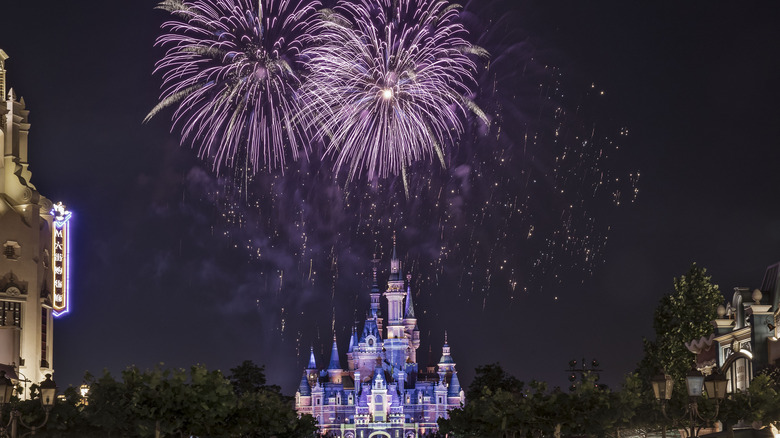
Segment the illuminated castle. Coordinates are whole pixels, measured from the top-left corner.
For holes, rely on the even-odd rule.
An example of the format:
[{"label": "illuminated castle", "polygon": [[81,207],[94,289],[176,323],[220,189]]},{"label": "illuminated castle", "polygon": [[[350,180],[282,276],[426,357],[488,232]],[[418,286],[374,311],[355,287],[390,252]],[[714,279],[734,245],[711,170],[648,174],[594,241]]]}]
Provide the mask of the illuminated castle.
[{"label": "illuminated castle", "polygon": [[342,367],[335,335],[327,368],[319,369],[312,349],[308,365],[302,376],[295,400],[297,413],[313,415],[322,434],[342,438],[414,438],[430,434],[438,430],[437,419],[441,417],[447,418],[449,410],[461,406],[465,399],[445,335],[444,344],[438,366],[419,369],[417,361],[417,350],[420,345],[420,332],[418,328],[409,284],[412,276],[408,275],[406,286],[401,273],[401,265],[394,246],[390,267],[390,274],[384,296],[387,300],[387,328],[384,328],[380,308],[380,292],[377,280],[376,259],[373,270],[373,282],[370,294],[370,310],[360,332],[354,326],[346,352],[347,368]]},{"label": "illuminated castle", "polygon": [[13,90],[6,90],[5,52],[0,49],[0,144],[4,151],[0,167],[0,370],[25,389],[22,398],[27,398],[30,384],[42,382],[46,373],[53,373],[53,317],[68,312],[68,221],[70,215],[61,203],[55,205],[37,191],[30,181],[27,140],[30,126],[24,100],[17,100]]}]

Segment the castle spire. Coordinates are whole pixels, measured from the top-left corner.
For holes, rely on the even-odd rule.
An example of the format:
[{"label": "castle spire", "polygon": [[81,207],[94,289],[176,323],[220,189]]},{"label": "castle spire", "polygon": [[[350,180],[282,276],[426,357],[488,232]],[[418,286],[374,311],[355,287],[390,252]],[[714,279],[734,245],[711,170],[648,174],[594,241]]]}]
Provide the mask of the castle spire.
[{"label": "castle spire", "polygon": [[372,287],[371,289],[372,293],[379,293],[379,288],[377,275],[378,269],[378,264],[380,261],[374,253],[372,261],[371,259],[372,265]]},{"label": "castle spire", "polygon": [[328,370],[342,370],[340,363],[336,337],[334,333],[333,340],[332,350]]},{"label": "castle spire", "polygon": [[306,372],[304,372],[300,381],[298,390],[301,396],[311,396],[311,392]]},{"label": "castle spire", "polygon": [[456,372],[453,372],[449,385],[448,392],[448,397],[459,397],[461,388],[460,386],[458,377]]},{"label": "castle spire", "polygon": [[313,345],[310,348],[310,357],[309,362],[307,368],[309,370],[315,370],[317,369],[315,357],[313,349]]},{"label": "castle spire", "polygon": [[452,359],[450,347],[448,344],[447,336],[447,332],[445,329],[444,340],[444,344],[442,348],[442,355],[439,361],[440,368],[444,364],[450,364],[454,367],[455,363],[453,359]]},{"label": "castle spire", "polygon": [[357,338],[356,327],[357,326],[353,325],[350,337],[350,339],[347,352],[351,354],[354,350],[354,347],[358,344]]},{"label": "castle spire", "polygon": [[391,261],[390,273],[388,281],[394,282],[403,281],[401,274],[401,263],[397,256],[396,247],[396,236],[394,231],[393,238],[393,247]]},{"label": "castle spire", "polygon": [[411,286],[411,274],[407,274],[407,292],[406,296],[405,317],[407,319],[416,319],[413,303],[412,297]]}]

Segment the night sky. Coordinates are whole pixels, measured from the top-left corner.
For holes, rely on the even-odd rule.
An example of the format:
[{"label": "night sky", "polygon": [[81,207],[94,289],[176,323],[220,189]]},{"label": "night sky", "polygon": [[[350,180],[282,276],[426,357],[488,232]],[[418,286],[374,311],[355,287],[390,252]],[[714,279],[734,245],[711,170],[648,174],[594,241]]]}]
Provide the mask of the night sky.
[{"label": "night sky", "polygon": [[[45,197],[65,203],[73,212],[72,312],[55,322],[55,377],[60,387],[80,384],[84,372],[118,371],[131,364],[146,368],[160,362],[182,368],[199,362],[225,371],[247,359],[266,365],[269,380],[292,395],[313,344],[321,365],[327,360],[334,328],[343,354],[352,321],[366,316],[372,254],[382,258],[380,268],[388,270],[392,231],[398,231],[398,251],[411,271],[422,344],[418,355],[425,363],[430,345],[436,360],[446,331],[463,385],[471,382],[475,366],[498,362],[518,378],[565,386],[569,359],[599,359],[604,382],[614,385],[641,360],[643,336],[651,336],[654,306],[694,261],[705,267],[730,298],[733,286],[759,287],[765,267],[780,260],[780,178],[776,170],[780,157],[780,3],[750,2],[751,7],[729,2],[499,1],[465,7],[482,24],[474,39],[478,44],[496,42],[494,68],[508,94],[484,96],[482,102],[505,126],[502,141],[491,144],[488,136],[463,147],[487,161],[431,173],[448,189],[457,178],[473,179],[458,186],[461,217],[449,210],[444,217],[463,226],[438,237],[426,231],[437,214],[426,209],[431,185],[418,184],[407,202],[392,181],[371,190],[359,185],[331,184],[322,163],[301,164],[285,176],[261,174],[241,192],[228,176],[219,181],[170,130],[169,111],[142,125],[143,118],[157,102],[161,78],[151,74],[162,50],[152,47],[167,13],[154,9],[155,0],[102,3],[6,1],[0,8],[0,47],[8,53],[8,83],[31,109],[30,160],[32,182]],[[509,167],[477,173],[492,168],[484,149],[519,145],[514,127],[530,124],[549,130],[561,125],[574,136],[594,126],[611,159],[581,158],[582,167],[554,164],[558,152],[543,139],[521,157],[512,149]],[[553,198],[554,178],[539,178],[539,188],[518,187],[512,174],[548,175],[560,168],[591,182],[594,173],[621,179],[612,189],[622,191],[620,206],[609,196],[578,194],[578,188]],[[515,191],[528,199],[523,220],[501,218],[501,208],[474,206],[513,198]],[[535,111],[544,99],[558,101],[574,117],[553,121],[549,111]],[[575,203],[570,225],[561,225],[561,203]],[[562,250],[549,242],[568,234],[578,243]],[[565,92],[546,89],[560,76]],[[473,220],[474,212],[486,212],[487,219]],[[583,250],[597,255],[583,263]],[[620,138],[619,149],[605,138]],[[639,182],[623,183],[639,172]],[[584,233],[577,223],[593,224]],[[525,239],[532,224],[536,234]]]}]

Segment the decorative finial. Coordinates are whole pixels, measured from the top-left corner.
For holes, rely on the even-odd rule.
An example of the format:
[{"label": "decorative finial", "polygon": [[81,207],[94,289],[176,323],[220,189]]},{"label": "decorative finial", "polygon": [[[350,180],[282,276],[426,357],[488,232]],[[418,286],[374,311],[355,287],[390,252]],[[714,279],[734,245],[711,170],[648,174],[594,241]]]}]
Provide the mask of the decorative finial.
[{"label": "decorative finial", "polygon": [[752,293],[752,298],[755,304],[759,304],[763,296],[762,292],[758,289],[755,289]]},{"label": "decorative finial", "polygon": [[380,261],[376,256],[376,254],[374,254],[374,258],[372,260],[372,270],[373,278],[372,276],[373,281],[373,285],[378,285],[377,281],[378,264]]},{"label": "decorative finial", "polygon": [[445,330],[445,344],[448,344],[448,339],[447,330]]}]

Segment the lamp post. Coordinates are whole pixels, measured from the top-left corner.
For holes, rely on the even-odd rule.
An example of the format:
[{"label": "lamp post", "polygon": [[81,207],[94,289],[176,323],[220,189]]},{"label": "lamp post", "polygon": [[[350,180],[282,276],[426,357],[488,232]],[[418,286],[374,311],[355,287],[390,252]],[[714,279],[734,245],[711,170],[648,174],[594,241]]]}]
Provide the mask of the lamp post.
[{"label": "lamp post", "polygon": [[[686,376],[686,387],[689,398],[689,403],[686,410],[690,420],[690,437],[696,437],[695,429],[696,417],[705,422],[710,422],[715,420],[718,415],[720,403],[725,397],[728,381],[726,377],[716,368],[711,375],[705,377],[697,369],[692,369]],[[671,398],[673,382],[670,376],[664,374],[660,374],[651,380],[655,397],[661,403],[663,416],[668,419],[665,408],[667,401]],[[697,400],[702,396],[705,389],[708,398],[716,401],[716,408],[714,413],[711,418],[706,418],[699,413]]]},{"label": "lamp post", "polygon": [[[15,408],[11,408],[9,421],[0,431],[0,436],[12,438],[17,438],[17,430],[19,425],[30,431],[30,435],[35,435],[36,431],[44,426],[48,420],[50,411],[55,402],[56,396],[56,383],[51,378],[51,374],[46,374],[46,379],[39,385],[41,403],[45,413],[45,417],[41,424],[34,426],[29,425],[24,422],[21,416],[21,412]],[[6,377],[4,371],[0,371],[0,403],[3,407],[10,404],[10,400],[14,389],[11,380]],[[0,416],[2,412],[0,409]]]}]

